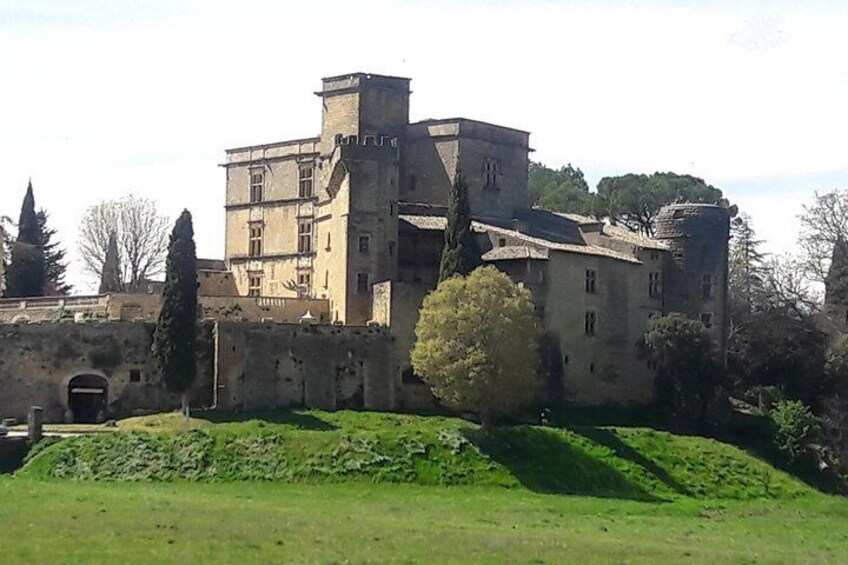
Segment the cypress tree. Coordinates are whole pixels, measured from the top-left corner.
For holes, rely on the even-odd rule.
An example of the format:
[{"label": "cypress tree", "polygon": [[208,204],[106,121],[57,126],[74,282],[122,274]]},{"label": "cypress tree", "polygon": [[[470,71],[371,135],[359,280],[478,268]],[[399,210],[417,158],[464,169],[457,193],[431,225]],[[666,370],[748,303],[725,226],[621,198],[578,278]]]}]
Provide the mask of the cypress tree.
[{"label": "cypress tree", "polygon": [[44,294],[58,296],[67,296],[73,287],[65,282],[65,276],[67,267],[66,260],[66,252],[54,238],[58,231],[47,226],[49,214],[42,208],[36,215],[40,233],[42,253],[44,257],[46,282]]},{"label": "cypress tree", "polygon": [[153,353],[166,388],[170,391],[181,394],[181,404],[184,416],[189,417],[188,394],[196,374],[195,342],[197,319],[197,288],[196,249],[191,214],[185,209],[176,222],[170,238],[166,263],[166,275],[162,299],[162,306],[154,333],[153,344]]},{"label": "cypress tree", "polygon": [[117,243],[117,234],[113,231],[110,233],[102,271],[100,284],[98,292],[102,294],[117,292],[121,292],[123,288],[120,267],[120,256]]},{"label": "cypress tree", "polygon": [[471,228],[471,212],[468,194],[468,186],[461,172],[458,168],[455,173],[448,206],[447,223],[445,234],[445,244],[441,258],[440,271],[440,282],[456,275],[465,276],[482,264],[481,256],[482,252]]},{"label": "cypress tree", "polygon": [[42,247],[42,235],[35,208],[33,189],[30,180],[23,202],[18,224],[18,236],[11,246],[10,263],[6,272],[6,297],[22,297],[43,295],[46,283],[46,269],[44,255]]}]

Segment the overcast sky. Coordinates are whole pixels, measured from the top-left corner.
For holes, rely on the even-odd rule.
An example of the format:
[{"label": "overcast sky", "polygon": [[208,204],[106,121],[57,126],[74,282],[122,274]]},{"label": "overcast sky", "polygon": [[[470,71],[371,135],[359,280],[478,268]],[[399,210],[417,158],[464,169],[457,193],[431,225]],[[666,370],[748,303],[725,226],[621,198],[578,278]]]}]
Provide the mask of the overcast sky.
[{"label": "overcast sky", "polygon": [[[438,1],[428,0],[288,2],[238,1],[0,0],[0,213],[17,217],[28,177],[32,176],[38,206],[45,207],[74,259],[78,220],[86,206],[131,192],[156,199],[172,218],[187,206],[194,215],[200,256],[223,257],[224,148],[318,135],[321,105],[313,94],[323,77],[357,70],[412,77],[411,119],[463,116],[530,130],[535,159],[556,167],[570,162],[582,168],[593,187],[602,176],[635,172],[673,171],[701,176],[749,213],[772,252],[792,249],[797,211],[815,192],[848,187],[848,2],[760,2]],[[83,292],[93,289],[73,263],[70,280]]]}]

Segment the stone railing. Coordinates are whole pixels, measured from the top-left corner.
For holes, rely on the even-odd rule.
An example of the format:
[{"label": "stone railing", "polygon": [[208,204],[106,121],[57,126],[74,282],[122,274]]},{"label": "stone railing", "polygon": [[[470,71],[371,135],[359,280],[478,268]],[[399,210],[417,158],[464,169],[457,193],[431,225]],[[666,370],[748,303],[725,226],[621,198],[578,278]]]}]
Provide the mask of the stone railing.
[{"label": "stone railing", "polygon": [[105,307],[108,303],[108,295],[94,295],[92,296],[43,297],[12,298],[6,299],[0,299],[0,310],[35,310],[69,308],[82,307],[101,306]]}]

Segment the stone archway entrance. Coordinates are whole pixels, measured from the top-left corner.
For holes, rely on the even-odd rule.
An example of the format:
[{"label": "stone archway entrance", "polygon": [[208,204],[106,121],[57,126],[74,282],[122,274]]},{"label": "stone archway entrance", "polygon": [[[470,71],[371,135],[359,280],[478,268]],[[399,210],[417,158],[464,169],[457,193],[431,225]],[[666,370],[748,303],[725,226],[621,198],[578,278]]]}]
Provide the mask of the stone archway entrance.
[{"label": "stone archway entrance", "polygon": [[67,384],[67,397],[68,419],[72,423],[101,423],[106,420],[108,405],[108,381],[102,376],[95,374],[84,374],[71,377]]}]

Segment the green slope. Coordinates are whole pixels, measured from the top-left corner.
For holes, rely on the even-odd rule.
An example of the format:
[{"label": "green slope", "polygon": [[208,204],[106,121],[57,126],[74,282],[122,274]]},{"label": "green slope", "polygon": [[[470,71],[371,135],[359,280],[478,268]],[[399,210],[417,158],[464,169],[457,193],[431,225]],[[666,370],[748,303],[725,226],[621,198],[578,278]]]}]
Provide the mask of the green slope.
[{"label": "green slope", "polygon": [[164,415],[121,421],[117,432],[69,438],[35,451],[19,476],[125,481],[222,481],[255,480],[291,482],[332,482],[357,481],[449,485],[523,487],[540,492],[648,500],[668,500],[681,497],[738,499],[795,497],[814,492],[801,482],[732,446],[704,438],[674,435],[645,428],[581,427],[562,429],[521,426],[497,429],[488,433],[460,419],[346,411],[336,412],[298,411],[257,414],[237,422],[218,414],[212,419],[195,419],[187,427],[177,415]]}]

